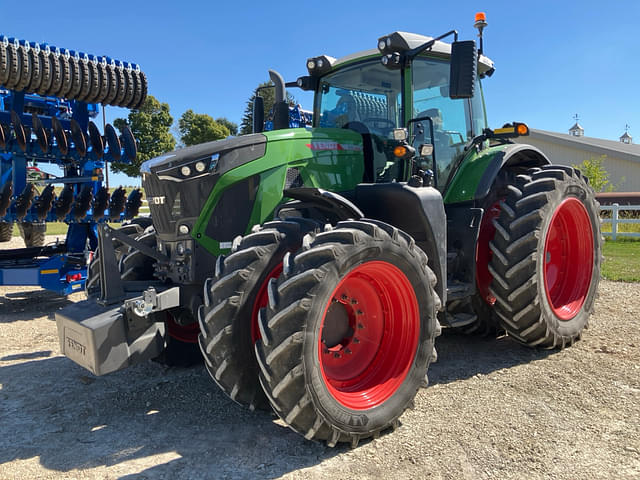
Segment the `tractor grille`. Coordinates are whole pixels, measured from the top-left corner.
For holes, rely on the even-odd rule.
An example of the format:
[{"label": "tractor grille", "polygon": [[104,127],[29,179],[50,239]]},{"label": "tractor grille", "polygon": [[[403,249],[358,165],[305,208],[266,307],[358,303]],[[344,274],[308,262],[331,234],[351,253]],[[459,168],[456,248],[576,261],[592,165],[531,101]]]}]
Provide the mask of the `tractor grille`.
[{"label": "tractor grille", "polygon": [[225,190],[219,199],[209,219],[205,232],[207,236],[220,242],[233,240],[238,235],[243,235],[247,230],[255,202],[258,189],[260,176],[255,175],[234,184]]},{"label": "tractor grille", "polygon": [[285,185],[284,189],[303,187],[304,183],[300,173],[299,169],[295,167],[291,167],[287,169],[286,176]]},{"label": "tractor grille", "polygon": [[210,175],[190,181],[179,182],[164,180],[159,180],[155,174],[148,174],[144,176],[143,185],[149,205],[154,226],[157,232],[163,234],[176,234],[176,221],[188,218],[198,218],[201,211],[218,177]]}]

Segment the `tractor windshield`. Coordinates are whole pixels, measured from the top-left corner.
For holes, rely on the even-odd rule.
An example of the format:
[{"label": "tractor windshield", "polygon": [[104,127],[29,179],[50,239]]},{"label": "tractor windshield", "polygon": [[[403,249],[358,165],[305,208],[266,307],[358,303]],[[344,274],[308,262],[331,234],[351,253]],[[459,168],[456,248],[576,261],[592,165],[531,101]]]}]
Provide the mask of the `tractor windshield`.
[{"label": "tractor windshield", "polygon": [[[416,121],[410,123],[410,137],[418,152],[420,144],[429,143],[434,146],[436,184],[439,189],[443,190],[457,158],[463,154],[465,145],[473,134],[473,126],[481,129],[484,117],[484,111],[475,112],[479,119],[472,119],[470,103],[467,99],[450,99],[449,92],[450,63],[423,57],[417,57],[412,64],[413,103],[413,117]],[[433,169],[433,157],[420,159],[422,169]],[[480,98],[481,93],[477,87],[476,97]]]},{"label": "tractor windshield", "polygon": [[349,128],[367,136],[365,142],[371,142],[371,165],[366,168],[364,182],[385,182],[402,177],[403,166],[390,155],[387,144],[392,130],[400,125],[402,112],[401,77],[400,72],[386,69],[376,57],[374,59],[343,68],[322,78],[316,98],[314,120],[317,127]]}]

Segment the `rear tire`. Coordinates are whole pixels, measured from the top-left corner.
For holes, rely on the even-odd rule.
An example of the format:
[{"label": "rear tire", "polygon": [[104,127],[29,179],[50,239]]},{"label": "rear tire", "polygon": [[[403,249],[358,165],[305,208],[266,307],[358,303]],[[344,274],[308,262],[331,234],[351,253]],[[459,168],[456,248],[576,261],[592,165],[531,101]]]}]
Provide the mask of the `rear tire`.
[{"label": "rear tire", "polygon": [[319,226],[316,222],[300,218],[273,221],[253,228],[252,233],[235,242],[231,254],[226,257],[218,257],[215,276],[205,284],[205,304],[200,307],[198,315],[201,332],[199,342],[207,371],[219,387],[234,401],[253,410],[270,408],[260,386],[254,344],[260,337],[257,321],[259,310],[267,305],[267,284],[271,278],[278,278],[282,270],[282,259],[287,251],[296,251],[301,245],[303,236]]},{"label": "rear tire", "polygon": [[261,384],[274,410],[287,425],[310,440],[321,440],[334,447],[339,442],[348,442],[355,447],[360,439],[378,436],[382,431],[399,425],[398,417],[412,404],[418,389],[425,383],[428,366],[435,356],[434,341],[440,330],[435,314],[441,304],[434,289],[436,277],[427,264],[427,257],[415,244],[412,238],[390,225],[371,220],[341,222],[316,236],[306,236],[301,250],[295,255],[285,255],[283,273],[278,281],[272,280],[269,285],[269,307],[259,321],[261,339],[256,344]]},{"label": "rear tire", "polygon": [[515,185],[510,186],[499,217],[495,222],[496,234],[490,245],[493,252],[490,267],[493,278],[490,291],[496,298],[495,311],[508,334],[525,345],[546,348],[562,348],[578,339],[586,326],[594,306],[600,274],[602,244],[598,208],[594,193],[580,172],[570,167],[548,165],[517,177]]}]

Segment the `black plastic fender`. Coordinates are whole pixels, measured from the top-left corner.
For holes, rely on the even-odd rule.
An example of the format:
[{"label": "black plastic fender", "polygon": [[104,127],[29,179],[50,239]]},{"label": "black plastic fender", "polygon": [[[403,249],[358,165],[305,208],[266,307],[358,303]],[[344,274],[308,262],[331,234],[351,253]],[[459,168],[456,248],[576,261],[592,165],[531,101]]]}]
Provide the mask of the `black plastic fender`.
[{"label": "black plastic fender", "polygon": [[518,144],[514,143],[508,145],[500,152],[496,154],[490,162],[478,184],[475,195],[475,199],[482,199],[487,196],[497,176],[502,168],[516,166],[533,167],[551,164],[551,162],[543,152],[534,146],[526,144]]}]

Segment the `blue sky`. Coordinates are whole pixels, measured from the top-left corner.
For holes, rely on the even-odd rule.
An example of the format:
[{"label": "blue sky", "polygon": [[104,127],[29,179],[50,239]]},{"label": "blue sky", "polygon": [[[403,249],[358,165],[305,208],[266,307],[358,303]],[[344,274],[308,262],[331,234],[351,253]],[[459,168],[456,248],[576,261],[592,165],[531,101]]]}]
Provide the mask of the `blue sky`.
[{"label": "blue sky", "polygon": [[[637,86],[640,75],[639,2],[634,0],[601,2],[587,0],[522,2],[490,1],[423,2],[356,1],[240,2],[170,1],[141,2],[116,0],[54,3],[34,0],[25,3],[1,1],[0,34],[41,42],[138,63],[148,76],[150,93],[170,106],[175,120],[188,108],[217,117],[224,116],[239,124],[247,99],[257,84],[268,79],[267,70],[272,67],[290,81],[305,73],[305,59],[322,53],[337,57],[375,47],[378,36],[400,30],[435,36],[455,28],[463,39],[475,38],[474,12],[485,11],[489,25],[485,31],[485,52],[496,64],[496,74],[483,83],[490,126],[496,127],[513,120],[525,121],[532,127],[566,133],[577,112],[586,135],[617,140],[627,123],[636,142],[640,141],[640,97]],[[294,88],[291,93],[307,108],[311,108],[310,96]],[[108,106],[107,121],[127,115],[127,110]],[[118,175],[111,183],[135,184],[134,180]]]}]

